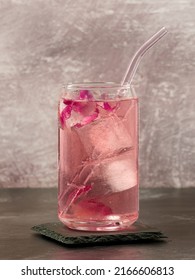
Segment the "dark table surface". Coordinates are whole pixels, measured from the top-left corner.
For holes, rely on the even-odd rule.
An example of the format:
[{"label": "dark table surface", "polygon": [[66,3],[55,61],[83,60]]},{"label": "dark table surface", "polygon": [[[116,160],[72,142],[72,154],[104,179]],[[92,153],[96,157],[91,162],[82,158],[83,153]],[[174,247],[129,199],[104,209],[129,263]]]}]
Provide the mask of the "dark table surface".
[{"label": "dark table surface", "polygon": [[140,191],[140,221],[157,228],[167,235],[168,239],[164,242],[102,246],[70,248],[42,236],[32,231],[31,227],[38,224],[57,221],[57,189],[0,189],[0,259],[23,259],[27,260],[32,259],[37,260],[41,259],[52,260],[67,260],[98,259],[103,260],[128,259],[143,260],[174,259],[195,259],[195,188],[179,189],[163,188],[165,189],[144,189]]}]

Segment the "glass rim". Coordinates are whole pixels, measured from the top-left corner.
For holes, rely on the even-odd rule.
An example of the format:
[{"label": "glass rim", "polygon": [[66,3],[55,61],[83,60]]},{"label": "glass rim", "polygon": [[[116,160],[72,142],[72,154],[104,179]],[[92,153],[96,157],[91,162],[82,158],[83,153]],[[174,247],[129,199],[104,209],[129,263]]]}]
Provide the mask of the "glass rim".
[{"label": "glass rim", "polygon": [[109,82],[76,82],[74,83],[67,83],[67,84],[63,86],[63,88],[75,90],[80,89],[133,89],[134,87],[135,86],[128,84],[130,83],[126,83],[123,85],[119,84],[121,83]]}]

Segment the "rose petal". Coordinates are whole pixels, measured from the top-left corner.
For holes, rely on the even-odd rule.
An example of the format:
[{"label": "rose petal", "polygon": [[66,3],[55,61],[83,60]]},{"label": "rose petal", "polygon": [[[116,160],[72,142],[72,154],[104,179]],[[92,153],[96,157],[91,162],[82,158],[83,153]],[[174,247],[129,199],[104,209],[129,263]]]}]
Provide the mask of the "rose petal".
[{"label": "rose petal", "polygon": [[71,100],[63,99],[63,103],[66,105],[70,105],[74,102]]},{"label": "rose petal", "polygon": [[72,108],[75,112],[79,112],[80,113],[82,109],[85,105],[85,101],[84,103],[78,102],[75,101],[74,103],[73,101]]},{"label": "rose petal", "polygon": [[89,90],[81,90],[79,95],[79,99],[83,99],[81,100],[85,99],[92,100],[93,97]]},{"label": "rose petal", "polygon": [[82,127],[81,123],[78,123],[73,126],[79,128]]},{"label": "rose petal", "polygon": [[92,200],[88,200],[82,201],[77,204],[72,205],[72,209],[74,213],[77,217],[84,218],[103,218],[104,216],[111,215],[112,213],[111,207],[107,206],[101,202],[94,200],[96,199],[90,199]]},{"label": "rose petal", "polygon": [[62,111],[60,115],[60,120],[62,127],[64,126],[65,122],[65,120],[69,119],[71,115],[72,107],[71,105],[67,105]]},{"label": "rose petal", "polygon": [[104,102],[103,104],[103,108],[108,111],[112,111],[113,109],[108,102]]}]

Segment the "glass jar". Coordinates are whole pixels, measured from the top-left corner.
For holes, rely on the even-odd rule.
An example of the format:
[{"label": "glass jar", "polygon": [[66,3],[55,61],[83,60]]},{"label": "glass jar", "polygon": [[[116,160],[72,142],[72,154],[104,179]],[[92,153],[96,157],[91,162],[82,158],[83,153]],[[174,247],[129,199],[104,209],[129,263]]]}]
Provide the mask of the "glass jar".
[{"label": "glass jar", "polygon": [[59,125],[59,150],[58,154],[59,164],[58,211],[58,217],[67,227],[78,230],[95,231],[114,231],[126,229],[138,219],[138,119],[138,99],[133,88],[128,84],[122,85],[108,82],[106,83],[91,83],[69,84],[64,87],[59,103],[58,113]]}]

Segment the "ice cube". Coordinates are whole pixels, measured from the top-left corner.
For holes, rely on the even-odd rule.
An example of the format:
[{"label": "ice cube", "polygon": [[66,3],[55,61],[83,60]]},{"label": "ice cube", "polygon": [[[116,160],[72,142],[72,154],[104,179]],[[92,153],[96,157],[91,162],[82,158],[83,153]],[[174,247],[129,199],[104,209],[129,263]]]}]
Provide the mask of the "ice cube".
[{"label": "ice cube", "polygon": [[101,196],[113,192],[125,191],[137,185],[137,171],[136,152],[135,150],[131,150],[123,153],[119,155],[113,157],[101,159],[98,160],[85,165],[81,171],[75,183],[80,184],[82,183],[88,185],[92,186],[90,193],[92,196]]},{"label": "ice cube", "polygon": [[[80,101],[80,102],[75,101],[72,106],[71,113],[69,119],[68,117],[66,123],[67,121],[68,126],[72,127],[76,126],[77,127],[83,126],[83,124],[88,123],[89,123],[99,115],[96,112],[96,106],[95,102]],[[69,105],[64,109],[69,113],[68,109],[67,111],[66,108],[71,105]]]},{"label": "ice cube", "polygon": [[111,160],[108,161],[104,166],[104,176],[106,179],[107,183],[112,191],[113,192],[123,191],[133,187],[138,184],[137,183],[137,174],[136,161],[134,157],[134,151],[131,151],[117,157],[115,157]]},{"label": "ice cube", "polygon": [[75,130],[78,134],[90,158],[94,159],[108,157],[113,155],[120,151],[130,149],[133,145],[131,136],[126,129],[124,124],[121,119],[120,119],[115,115],[111,115],[111,116],[95,120],[91,123],[79,128],[75,128]]}]

